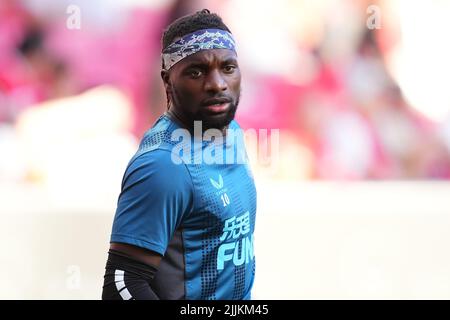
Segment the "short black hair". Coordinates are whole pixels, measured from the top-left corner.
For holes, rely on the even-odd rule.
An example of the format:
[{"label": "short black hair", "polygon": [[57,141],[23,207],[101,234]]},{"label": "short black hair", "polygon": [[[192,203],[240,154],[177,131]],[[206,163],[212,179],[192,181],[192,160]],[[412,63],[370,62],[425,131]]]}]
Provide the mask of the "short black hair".
[{"label": "short black hair", "polygon": [[162,38],[162,48],[163,50],[173,42],[177,38],[196,31],[198,30],[210,28],[220,29],[232,33],[229,29],[224,23],[221,18],[221,17],[214,13],[211,13],[208,9],[204,9],[193,14],[184,16],[177,19],[170,24],[164,31]]}]

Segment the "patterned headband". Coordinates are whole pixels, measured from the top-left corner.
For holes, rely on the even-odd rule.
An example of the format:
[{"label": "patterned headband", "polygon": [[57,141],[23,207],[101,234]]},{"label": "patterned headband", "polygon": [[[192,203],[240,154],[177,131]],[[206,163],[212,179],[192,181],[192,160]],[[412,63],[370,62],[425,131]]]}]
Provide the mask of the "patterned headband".
[{"label": "patterned headband", "polygon": [[220,29],[202,29],[189,34],[174,42],[164,49],[162,54],[163,66],[165,70],[169,70],[175,64],[186,57],[202,50],[213,49],[229,49],[235,51],[235,42],[232,35],[228,32]]}]

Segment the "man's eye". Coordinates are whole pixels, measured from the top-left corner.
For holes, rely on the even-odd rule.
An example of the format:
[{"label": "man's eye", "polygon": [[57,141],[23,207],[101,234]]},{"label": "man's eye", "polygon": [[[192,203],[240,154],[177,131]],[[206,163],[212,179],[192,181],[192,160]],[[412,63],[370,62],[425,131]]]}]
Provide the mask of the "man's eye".
[{"label": "man's eye", "polygon": [[196,78],[200,77],[202,75],[202,71],[197,69],[193,70],[191,70],[188,72],[191,77]]},{"label": "man's eye", "polygon": [[235,72],[233,71],[237,68],[233,65],[228,65],[224,67],[225,72],[230,73]]}]

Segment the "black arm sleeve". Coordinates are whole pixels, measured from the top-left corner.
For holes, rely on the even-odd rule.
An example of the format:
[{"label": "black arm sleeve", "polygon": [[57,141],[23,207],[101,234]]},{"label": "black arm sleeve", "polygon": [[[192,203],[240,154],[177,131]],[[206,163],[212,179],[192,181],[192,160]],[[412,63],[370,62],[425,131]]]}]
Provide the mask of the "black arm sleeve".
[{"label": "black arm sleeve", "polygon": [[115,250],[110,249],[108,253],[108,258],[106,266],[102,296],[102,300],[159,300],[159,298],[152,288],[150,283],[156,273],[157,269],[134,259],[125,254]]}]

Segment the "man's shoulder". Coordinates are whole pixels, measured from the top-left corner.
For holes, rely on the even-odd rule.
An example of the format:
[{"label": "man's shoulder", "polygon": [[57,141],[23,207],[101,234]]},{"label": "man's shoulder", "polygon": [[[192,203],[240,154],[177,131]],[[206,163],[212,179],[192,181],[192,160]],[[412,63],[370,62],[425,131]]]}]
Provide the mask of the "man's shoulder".
[{"label": "man's shoulder", "polygon": [[190,174],[184,163],[174,156],[172,152],[164,148],[156,148],[136,155],[129,161],[124,177],[124,181],[130,178],[132,181],[139,180],[151,181],[153,186],[155,184],[161,187],[166,184],[186,183],[190,182]]},{"label": "man's shoulder", "polygon": [[145,153],[154,149],[171,150],[173,144],[171,140],[172,132],[179,127],[166,115],[162,115],[148,131],[146,132],[141,140],[137,154]]},{"label": "man's shoulder", "polygon": [[158,167],[164,167],[169,169],[179,163],[175,160],[174,162],[172,151],[175,144],[171,139],[173,131],[179,127],[178,125],[165,115],[162,115],[148,131],[146,132],[141,140],[139,147],[137,151],[130,161],[128,166],[134,166],[150,165]]}]

